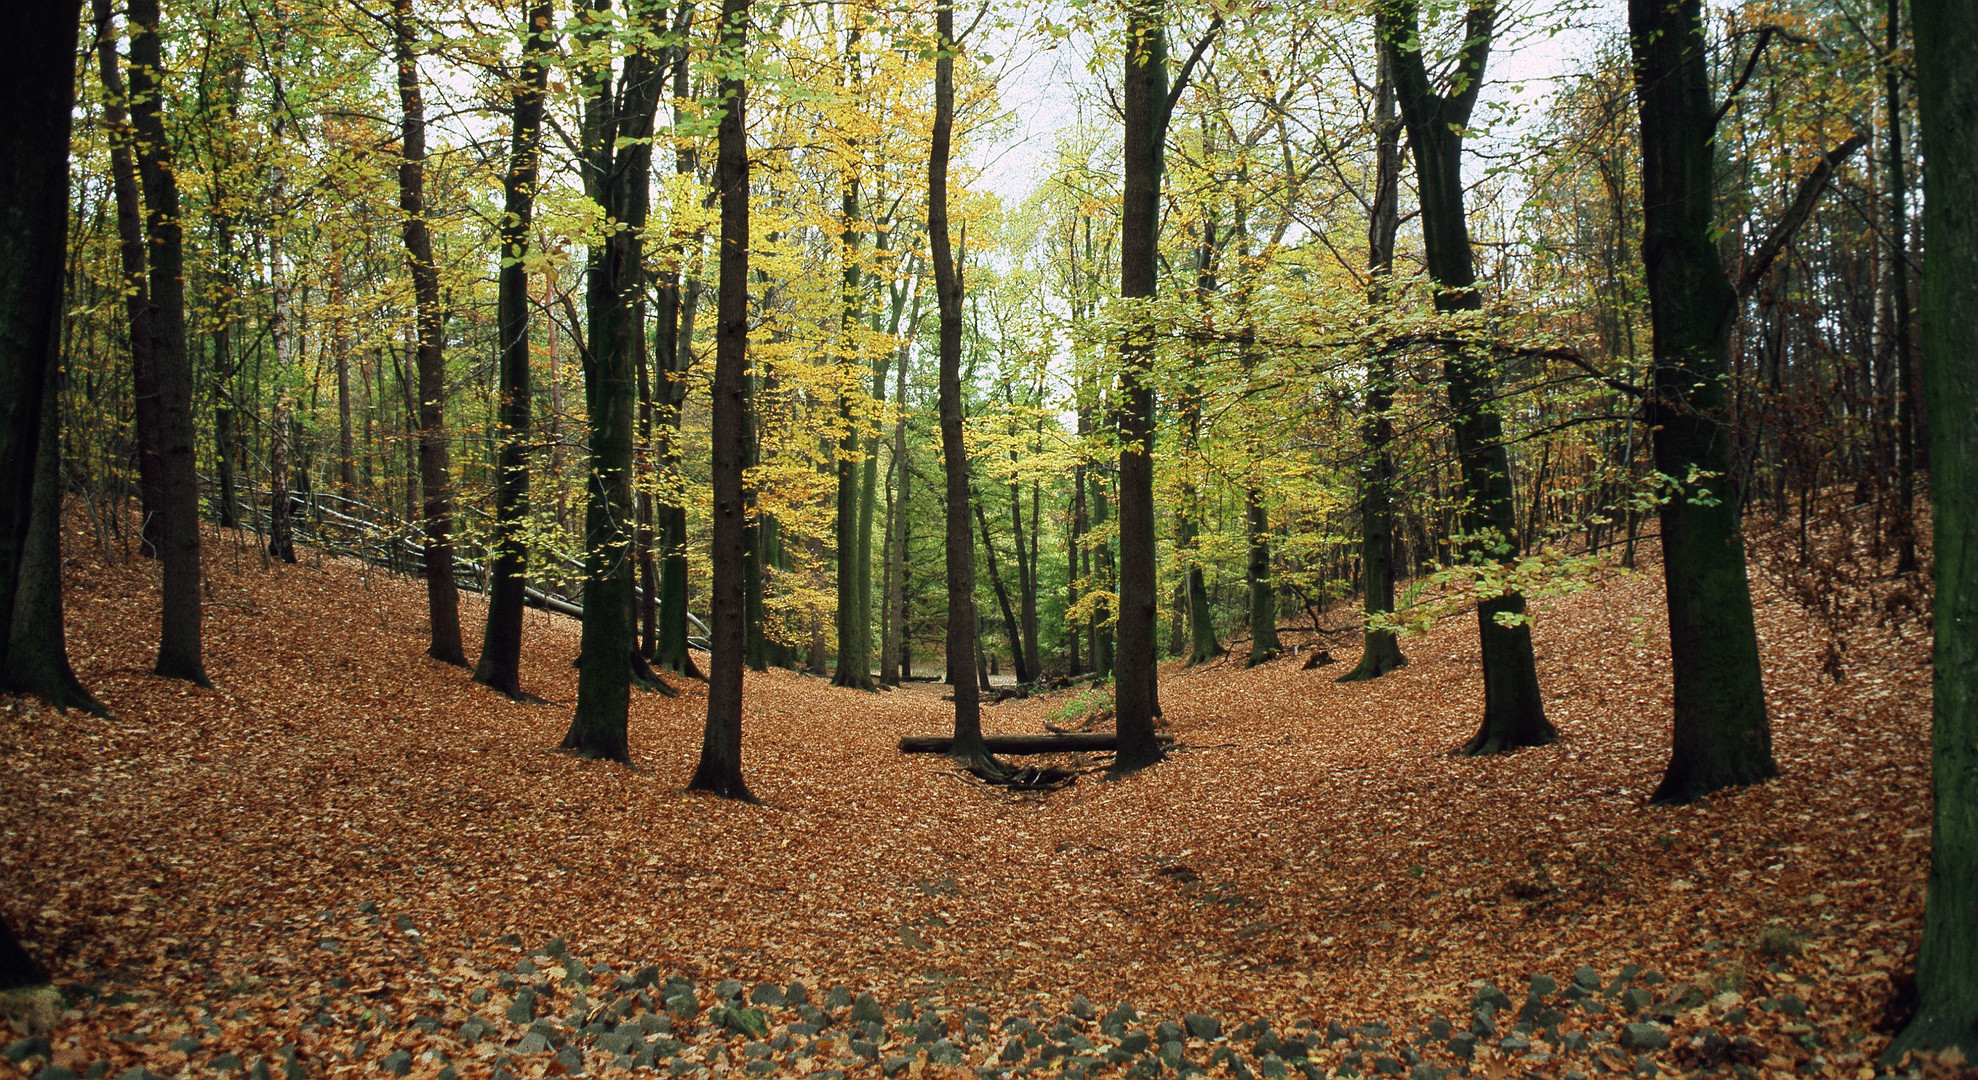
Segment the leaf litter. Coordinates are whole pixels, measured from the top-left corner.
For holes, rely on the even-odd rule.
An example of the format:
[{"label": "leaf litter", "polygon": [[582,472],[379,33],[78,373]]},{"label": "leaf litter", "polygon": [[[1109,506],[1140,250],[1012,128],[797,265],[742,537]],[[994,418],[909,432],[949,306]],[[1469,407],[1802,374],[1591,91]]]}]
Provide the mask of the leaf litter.
[{"label": "leaf litter", "polygon": [[[705,712],[703,684],[632,698],[630,770],[555,753],[575,695],[576,622],[530,612],[522,684],[543,702],[511,702],[427,657],[423,584],[320,554],[265,568],[232,534],[208,531],[207,690],[149,676],[157,606],[155,568],[140,560],[109,562],[78,529],[67,568],[69,650],[81,677],[115,712],[109,721],[4,698],[0,750],[15,772],[0,811],[0,911],[54,973],[65,1005],[51,1032],[15,1030],[0,1057],[0,1076],[525,1077],[634,1070],[637,1075],[1232,1075],[1586,1076],[1715,1074],[1874,1077],[1912,967],[1928,853],[1929,660],[1927,635],[1854,641],[1848,681],[1823,680],[1821,637],[1801,609],[1754,581],[1780,779],[1677,809],[1645,805],[1667,756],[1671,690],[1658,574],[1623,575],[1551,604],[1534,629],[1557,745],[1481,760],[1448,756],[1470,734],[1481,706],[1474,627],[1456,618],[1405,644],[1410,664],[1372,683],[1340,684],[1296,654],[1261,665],[1163,666],[1161,697],[1176,748],[1166,763],[1122,782],[1103,782],[1092,757],[1055,762],[1078,781],[1052,793],[963,784],[946,760],[895,753],[900,735],[945,733],[952,718],[934,683],[869,695],[782,670],[747,676],[744,772],[762,807],[686,793]],[[985,709],[990,732],[1039,733],[1068,691]],[[1950,1075],[1960,1062],[1916,1060],[1909,1070]],[[463,625],[478,629],[484,609],[463,595]]]}]

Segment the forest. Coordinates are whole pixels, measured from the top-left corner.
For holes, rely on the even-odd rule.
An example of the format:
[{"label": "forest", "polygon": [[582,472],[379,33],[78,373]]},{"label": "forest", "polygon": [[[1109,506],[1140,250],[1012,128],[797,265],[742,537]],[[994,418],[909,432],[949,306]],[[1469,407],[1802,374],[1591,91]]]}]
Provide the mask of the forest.
[{"label": "forest", "polygon": [[13,11],[17,56],[0,80],[0,724],[0,1078],[588,1075],[1361,1076],[1964,1075],[1978,1059],[1978,574],[1972,567],[1978,280],[1978,4],[1971,0],[1344,0],[1123,0],[957,5],[950,0],[50,0]]}]

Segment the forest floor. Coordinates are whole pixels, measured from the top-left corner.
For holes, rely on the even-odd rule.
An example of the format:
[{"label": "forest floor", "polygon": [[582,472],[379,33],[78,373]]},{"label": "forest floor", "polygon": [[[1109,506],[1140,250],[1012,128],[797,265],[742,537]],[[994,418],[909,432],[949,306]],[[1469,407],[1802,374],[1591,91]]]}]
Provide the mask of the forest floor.
[{"label": "forest floor", "polygon": [[[158,600],[155,566],[106,553],[80,526],[68,538],[68,646],[80,676],[114,712],[103,720],[9,697],[0,716],[0,911],[55,974],[64,1008],[45,1040],[7,1042],[0,1077],[213,1075],[534,1077],[635,1067],[676,1075],[1212,1074],[1587,1076],[1611,1073],[1874,1076],[1893,986],[1912,965],[1928,854],[1928,633],[1859,635],[1840,683],[1822,673],[1822,637],[1802,609],[1755,581],[1779,779],[1683,808],[1647,806],[1669,743],[1669,668],[1658,568],[1551,602],[1534,629],[1556,745],[1480,760],[1449,757],[1478,721],[1480,694],[1474,620],[1456,618],[1405,644],[1409,666],[1372,683],[1337,684],[1354,659],[1351,634],[1326,640],[1338,664],[1304,671],[1301,658],[1161,669],[1172,759],[1120,783],[1090,771],[1054,794],[1014,794],[967,779],[942,758],[897,754],[899,735],[945,733],[951,718],[935,685],[869,695],[784,671],[748,675],[744,770],[759,807],[682,792],[699,752],[705,688],[633,696],[630,769],[557,753],[575,694],[576,622],[529,613],[523,684],[544,702],[512,703],[427,657],[423,584],[306,551],[300,566],[264,565],[250,538],[208,531],[207,690],[151,677]],[[1032,733],[1077,690],[988,708],[990,731]],[[472,650],[484,615],[478,597],[461,597]]]}]

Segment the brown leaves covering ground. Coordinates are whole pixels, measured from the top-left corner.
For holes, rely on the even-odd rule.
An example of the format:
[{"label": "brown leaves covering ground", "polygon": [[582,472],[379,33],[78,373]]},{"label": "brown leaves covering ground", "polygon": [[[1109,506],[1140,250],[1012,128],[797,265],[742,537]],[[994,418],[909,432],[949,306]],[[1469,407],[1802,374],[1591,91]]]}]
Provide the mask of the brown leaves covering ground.
[{"label": "brown leaves covering ground", "polygon": [[[681,792],[697,757],[705,692],[633,696],[630,770],[555,753],[575,696],[576,623],[529,613],[523,684],[547,702],[513,704],[426,657],[423,585],[333,558],[265,568],[248,538],[208,531],[208,691],[150,676],[158,593],[152,564],[104,561],[92,534],[69,536],[69,648],[80,676],[115,712],[105,721],[11,699],[0,717],[0,753],[12,768],[0,814],[0,907],[75,1004],[55,1034],[57,1061],[179,1073],[190,1056],[165,1046],[182,1034],[244,1053],[295,1043],[303,1061],[342,1062],[353,1014],[464,1016],[468,996],[518,959],[499,937],[566,938],[577,955],[704,980],[796,980],[1003,1014],[1059,1015],[1075,993],[1155,1014],[1392,1022],[1398,1034],[1438,1013],[1468,1026],[1473,980],[1490,980],[1520,1000],[1530,976],[1640,964],[1709,995],[1794,995],[1812,1005],[1805,1019],[1751,1010],[1765,1071],[1854,1076],[1887,1039],[1873,1030],[1916,941],[1928,844],[1928,639],[1855,644],[1848,682],[1821,681],[1820,650],[1798,608],[1760,590],[1759,617],[1781,779],[1682,809],[1644,805],[1667,757],[1670,696],[1659,574],[1617,577],[1542,614],[1535,635],[1557,745],[1479,761],[1446,756],[1471,733],[1481,702],[1473,622],[1454,619],[1407,645],[1410,665],[1373,683],[1335,684],[1354,659],[1308,672],[1294,656],[1259,667],[1164,668],[1163,706],[1181,747],[1168,763],[1121,783],[1090,776],[1051,796],[1014,796],[967,781],[941,759],[896,754],[900,734],[944,732],[950,716],[934,685],[870,696],[783,671],[748,675],[744,770],[760,808]],[[1062,695],[989,709],[990,731],[1035,732]],[[424,1036],[404,1029],[338,1069],[354,1076]],[[1736,1004],[1721,998],[1675,1017],[1678,1044]],[[1483,1054],[1480,1070],[1557,1073]],[[463,622],[477,637],[483,609],[464,595]],[[490,1065],[450,1049],[462,1076]]]}]

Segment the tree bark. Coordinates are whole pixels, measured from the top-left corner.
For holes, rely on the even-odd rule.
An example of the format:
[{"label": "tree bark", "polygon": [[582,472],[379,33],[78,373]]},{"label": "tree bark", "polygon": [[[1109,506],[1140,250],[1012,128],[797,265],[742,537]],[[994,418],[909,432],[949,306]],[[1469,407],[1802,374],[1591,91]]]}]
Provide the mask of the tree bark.
[{"label": "tree bark", "polygon": [[1978,3],[1973,0],[1912,0],[1920,127],[1928,168],[1925,186],[1923,233],[1931,245],[1923,271],[1920,312],[1922,389],[1937,422],[1929,425],[1930,486],[1934,515],[1933,837],[1922,935],[1916,974],[1918,1012],[1889,1048],[1891,1058],[1913,1049],[1959,1046],[1967,1061],[1978,1060],[1978,878],[1978,633],[1978,505],[1978,427],[1968,422],[1978,411],[1978,301],[1978,145],[1970,135],[1978,119]]},{"label": "tree bark", "polygon": [[[60,490],[57,484],[59,331],[63,309],[64,254],[67,238],[71,118],[76,91],[74,60],[79,24],[80,2],[29,5],[17,12],[8,26],[21,53],[0,71],[0,113],[9,119],[0,130],[0,687],[34,693],[61,708],[74,705],[100,712],[102,706],[78,683],[68,663],[61,621]],[[18,945],[5,923],[0,921],[0,990],[46,982],[47,974]]]},{"label": "tree bark", "polygon": [[162,598],[160,647],[155,674],[210,686],[203,665],[201,633],[200,550],[192,395],[193,377],[186,339],[183,252],[179,194],[161,112],[164,74],[158,0],[130,0],[128,15],[132,33],[130,85],[131,119],[137,137],[140,180],[146,200],[153,360],[159,392],[162,519]]},{"label": "tree bark", "polygon": [[1741,499],[1732,471],[1726,422],[1728,350],[1738,302],[1719,255],[1714,215],[1715,117],[1700,0],[1630,0],[1629,13],[1641,126],[1643,183],[1643,262],[1651,309],[1653,381],[1646,408],[1656,465],[1666,487],[1659,507],[1674,689],[1674,729],[1671,761],[1652,799],[1664,803],[1685,803],[1723,788],[1756,782],[1775,775],[1741,529]]},{"label": "tree bark", "polygon": [[[855,401],[861,370],[854,340],[860,317],[861,273],[856,254],[861,235],[856,226],[860,197],[858,167],[849,161],[840,165],[846,172],[842,185],[840,331],[838,414],[840,430],[835,463],[836,483],[835,543],[836,547],[836,662],[832,685],[874,691],[871,669],[870,626],[860,588],[864,564],[869,557],[869,536],[862,536],[859,524],[862,445]],[[853,93],[859,85],[857,43],[859,34],[853,29],[847,47]],[[855,141],[842,148],[848,159],[859,152]],[[869,596],[869,575],[864,592]]]},{"label": "tree bark", "polygon": [[[1391,450],[1393,427],[1390,414],[1394,385],[1394,363],[1391,351],[1381,350],[1369,360],[1362,431],[1365,457],[1361,465],[1361,514],[1364,611],[1369,621],[1393,611],[1395,574],[1392,490],[1394,467]],[[1382,304],[1391,270],[1399,217],[1398,183],[1401,165],[1395,91],[1384,49],[1376,91],[1376,183],[1368,226],[1370,284],[1369,303]],[[1406,664],[1395,631],[1365,627],[1363,634],[1363,653],[1356,667],[1337,681],[1344,682],[1371,680]]]},{"label": "tree bark", "polygon": [[978,649],[974,553],[970,523],[970,476],[965,442],[961,379],[962,309],[963,291],[959,263],[950,237],[948,176],[954,113],[953,0],[940,0],[937,6],[935,105],[929,163],[927,223],[938,311],[938,402],[945,485],[945,563],[948,604],[946,650],[955,700],[954,741],[949,755],[970,766],[999,768],[982,741],[979,687],[971,669]]},{"label": "tree bark", "polygon": [[[1117,619],[1116,726],[1121,745],[1111,772],[1123,776],[1161,761],[1165,755],[1153,729],[1157,610],[1152,455],[1154,431],[1153,350],[1148,319],[1131,316],[1120,345],[1121,399],[1119,410],[1119,610]],[[1121,231],[1121,296],[1129,305],[1151,303],[1157,289],[1159,206],[1168,91],[1164,17],[1161,0],[1131,0],[1126,13],[1123,103],[1124,188]]]},{"label": "tree bark", "polygon": [[[662,273],[658,293],[657,360],[664,365],[664,378],[657,380],[655,408],[661,429],[657,464],[672,494],[657,505],[656,526],[659,549],[659,606],[654,661],[663,669],[698,678],[702,677],[689,651],[686,519],[680,470],[679,441],[695,320],[701,289],[699,277],[686,275],[687,251],[700,251],[704,234],[697,228],[674,254],[675,263]],[[685,102],[689,95],[689,51],[683,44],[677,51],[673,68],[674,123],[676,128],[686,122]],[[693,139],[682,139],[675,153],[675,175],[691,178],[698,170],[698,155]],[[693,5],[684,0],[675,22],[683,32],[692,25]]]},{"label": "tree bark", "polygon": [[[627,731],[636,639],[633,602],[636,564],[633,491],[637,360],[644,331],[635,305],[644,283],[642,235],[649,212],[651,141],[658,100],[666,81],[660,60],[642,48],[626,56],[615,95],[608,67],[595,70],[583,122],[588,191],[610,226],[602,243],[592,247],[587,268],[588,348],[583,359],[589,432],[590,466],[587,488],[584,608],[577,704],[562,746],[584,757],[630,763]],[[593,11],[606,11],[609,0],[596,0]]]},{"label": "tree bark", "polygon": [[1036,676],[1026,667],[1019,619],[1000,574],[986,513],[978,500],[972,500],[974,512],[981,534],[982,548],[986,558],[992,589],[1002,613],[1007,638],[1011,647],[1014,674],[1017,683],[1030,683]]},{"label": "tree bark", "polygon": [[717,91],[722,110],[717,133],[716,185],[721,215],[714,384],[712,391],[712,582],[710,601],[711,656],[707,714],[700,760],[688,788],[754,803],[741,771],[741,735],[745,624],[743,580],[744,532],[747,516],[743,467],[746,453],[745,374],[748,358],[749,167],[745,126],[746,85],[739,72],[743,61],[750,0],[723,0],[720,44],[728,66]]},{"label": "tree bark", "polygon": [[526,582],[526,551],[521,535],[529,500],[528,445],[533,408],[531,363],[529,273],[524,260],[529,250],[539,166],[540,138],[549,66],[547,60],[555,49],[552,3],[538,2],[527,11],[521,68],[511,95],[512,122],[510,159],[503,179],[504,215],[499,229],[500,263],[498,274],[497,314],[501,397],[497,407],[501,436],[496,483],[496,520],[488,612],[474,680],[516,699],[522,694],[519,678]]},{"label": "tree bark", "polygon": [[[1461,174],[1462,134],[1481,86],[1497,10],[1495,0],[1472,0],[1465,22],[1465,36],[1450,93],[1436,93],[1426,74],[1416,0],[1385,0],[1377,10],[1378,25],[1416,165],[1427,270],[1436,287],[1435,308],[1447,314],[1481,309],[1465,209]],[[1515,513],[1501,419],[1494,407],[1496,375],[1491,357],[1473,345],[1458,345],[1447,351],[1444,369],[1462,485],[1459,524],[1469,558],[1506,562],[1518,552]],[[1478,756],[1553,742],[1558,733],[1545,716],[1522,594],[1513,593],[1477,604],[1486,707],[1478,732],[1458,752]],[[1512,626],[1498,622],[1499,614],[1512,618]]]},{"label": "tree bark", "polygon": [[423,551],[431,634],[428,656],[442,662],[466,667],[458,615],[458,595],[453,573],[448,450],[444,425],[445,372],[440,288],[425,207],[425,114],[415,54],[410,0],[393,0],[392,17],[397,84],[402,111],[402,159],[398,172],[400,207],[404,217],[401,231],[415,292],[418,395],[418,470],[422,495]]},{"label": "tree bark", "polygon": [[119,69],[110,0],[91,0],[97,39],[98,70],[104,91],[104,124],[109,137],[112,189],[115,203],[132,368],[132,381],[141,513],[139,553],[150,558],[158,558],[162,535],[162,460],[159,449],[160,409],[152,350],[151,306],[149,302],[143,213],[133,149],[135,138],[126,115],[127,94]]}]

